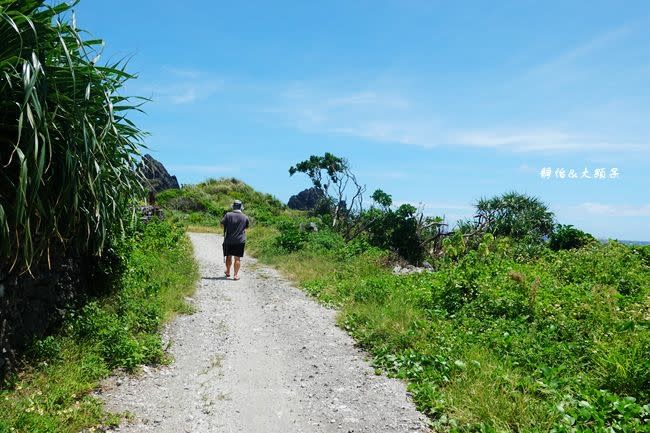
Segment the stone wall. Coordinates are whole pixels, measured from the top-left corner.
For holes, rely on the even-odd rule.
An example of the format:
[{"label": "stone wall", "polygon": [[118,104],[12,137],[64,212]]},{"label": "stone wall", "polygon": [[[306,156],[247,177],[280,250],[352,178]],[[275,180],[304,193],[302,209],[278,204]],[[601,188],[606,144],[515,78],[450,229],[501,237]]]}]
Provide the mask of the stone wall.
[{"label": "stone wall", "polygon": [[33,339],[46,335],[59,325],[66,311],[77,306],[88,290],[88,283],[92,260],[66,257],[62,258],[53,257],[51,270],[46,264],[32,268],[32,275],[26,274],[18,276],[0,276],[0,377],[2,377],[15,366],[25,348]]}]

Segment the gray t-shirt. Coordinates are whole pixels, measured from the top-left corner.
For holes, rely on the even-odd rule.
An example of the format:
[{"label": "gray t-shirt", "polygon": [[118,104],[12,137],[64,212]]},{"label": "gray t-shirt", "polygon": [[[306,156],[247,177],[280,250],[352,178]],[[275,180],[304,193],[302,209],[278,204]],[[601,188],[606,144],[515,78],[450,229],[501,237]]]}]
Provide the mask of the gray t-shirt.
[{"label": "gray t-shirt", "polygon": [[229,244],[240,244],[246,242],[246,236],[245,229],[249,227],[250,222],[248,217],[240,211],[231,211],[226,214],[221,221],[221,223],[225,229],[225,238],[224,243]]}]

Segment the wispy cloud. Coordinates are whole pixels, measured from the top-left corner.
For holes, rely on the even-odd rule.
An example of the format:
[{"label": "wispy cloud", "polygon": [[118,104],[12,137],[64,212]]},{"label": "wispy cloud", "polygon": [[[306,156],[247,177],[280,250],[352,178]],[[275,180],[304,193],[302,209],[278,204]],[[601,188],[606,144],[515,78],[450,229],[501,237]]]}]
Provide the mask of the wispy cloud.
[{"label": "wispy cloud", "polygon": [[517,171],[521,173],[526,173],[528,174],[533,173],[537,173],[539,170],[539,168],[533,167],[525,163],[523,164],[522,164],[517,167]]},{"label": "wispy cloud", "polygon": [[619,152],[624,150],[633,151],[647,150],[648,146],[641,143],[633,143],[621,141],[592,138],[573,133],[569,133],[559,130],[548,129],[548,130],[525,129],[511,132],[503,131],[492,131],[488,130],[463,132],[452,135],[451,142],[469,146],[499,149],[517,152],[563,152],[586,151]]},{"label": "wispy cloud", "polygon": [[155,81],[144,84],[139,93],[150,94],[154,102],[170,103],[176,105],[190,104],[200,100],[206,99],[224,88],[224,80],[211,74],[198,70],[174,68],[163,68],[163,72],[162,77]]},{"label": "wispy cloud", "polygon": [[170,164],[168,167],[169,171],[175,173],[187,173],[205,175],[218,175],[236,173],[240,172],[240,167],[233,165],[197,165],[193,164],[189,165],[181,164]]},{"label": "wispy cloud", "polygon": [[[369,79],[355,86],[344,83],[303,82],[289,85],[277,92],[273,107],[265,111],[287,126],[311,133],[349,136],[371,141],[409,145],[430,148],[441,146],[455,146],[492,149],[511,152],[550,153],[581,152],[593,155],[625,151],[649,152],[648,129],[642,126],[634,128],[612,128],[612,124],[626,125],[628,120],[639,116],[639,108],[604,107],[598,118],[584,114],[594,107],[570,103],[574,95],[568,94],[562,84],[594,75],[594,65],[605,67],[601,58],[618,49],[639,31],[640,25],[629,23],[611,29],[571,46],[543,60],[538,59],[525,72],[502,78],[507,83],[501,91],[490,92],[488,88],[483,96],[476,95],[464,101],[468,106],[479,104],[499,108],[502,100],[506,101],[503,118],[494,120],[495,114],[490,112],[491,125],[483,118],[462,117],[462,113],[450,113],[444,100],[424,101],[417,89],[405,90],[399,78],[378,80]],[[548,108],[554,105],[554,97],[562,109],[557,115],[549,114]],[[511,104],[519,104],[526,117],[512,111]],[[590,86],[598,83],[586,79],[581,91],[588,91]],[[536,106],[543,104],[539,117],[535,119]],[[555,92],[548,96],[549,87]]]},{"label": "wispy cloud", "polygon": [[608,204],[592,202],[584,202],[571,208],[571,210],[577,213],[593,215],[594,216],[623,217],[650,217],[650,204],[631,205],[627,204]]},{"label": "wispy cloud", "polygon": [[550,152],[554,153],[569,152],[597,152],[646,151],[650,149],[650,143],[634,142],[607,136],[601,137],[596,134],[586,134],[550,127],[531,127],[527,125],[517,127],[482,129],[443,121],[442,117],[428,108],[419,106],[407,96],[399,93],[374,90],[361,90],[349,92],[329,92],[309,88],[304,84],[298,89],[281,92],[282,96],[275,107],[263,110],[265,114],[273,116],[285,125],[310,133],[350,136],[372,141],[402,144],[430,148],[441,146],[454,146],[482,148],[516,152]]},{"label": "wispy cloud", "polygon": [[396,170],[386,170],[378,171],[372,170],[374,171],[359,171],[357,174],[365,178],[369,178],[377,180],[401,180],[408,179],[412,177],[412,173],[406,171]]},{"label": "wispy cloud", "polygon": [[439,144],[439,140],[434,140],[440,121],[430,113],[420,112],[409,98],[399,92],[368,89],[330,91],[303,84],[294,86],[280,93],[280,97],[271,108],[263,110],[266,114],[273,116],[279,121],[290,127],[309,133],[321,133],[356,137],[379,142],[390,142],[431,147]]},{"label": "wispy cloud", "polygon": [[541,77],[546,81],[566,78],[567,75],[573,75],[569,73],[575,70],[576,64],[604,50],[611,49],[618,43],[633,32],[634,26],[628,23],[615,28],[613,28],[595,36],[588,40],[568,48],[563,52],[532,67],[523,76],[527,78],[534,78]]}]

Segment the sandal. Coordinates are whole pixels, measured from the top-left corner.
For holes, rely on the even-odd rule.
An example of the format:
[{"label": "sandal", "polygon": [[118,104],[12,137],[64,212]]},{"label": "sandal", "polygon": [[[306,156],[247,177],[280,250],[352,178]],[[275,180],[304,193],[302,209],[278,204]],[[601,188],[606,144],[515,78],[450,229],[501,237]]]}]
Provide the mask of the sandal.
[{"label": "sandal", "polygon": [[228,272],[224,271],[224,273],[226,277],[226,278],[230,278],[230,274]]},{"label": "sandal", "polygon": [[234,276],[233,279],[234,280],[236,281],[240,279],[240,277],[238,276]]}]

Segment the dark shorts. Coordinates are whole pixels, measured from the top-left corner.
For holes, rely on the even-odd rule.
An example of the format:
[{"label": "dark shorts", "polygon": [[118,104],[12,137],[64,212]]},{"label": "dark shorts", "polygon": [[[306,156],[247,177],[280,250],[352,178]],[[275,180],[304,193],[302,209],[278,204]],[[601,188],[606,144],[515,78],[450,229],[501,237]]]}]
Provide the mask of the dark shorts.
[{"label": "dark shorts", "polygon": [[231,256],[240,257],[240,258],[244,256],[245,244],[246,243],[241,243],[237,244],[223,244],[224,257],[225,256]]}]

